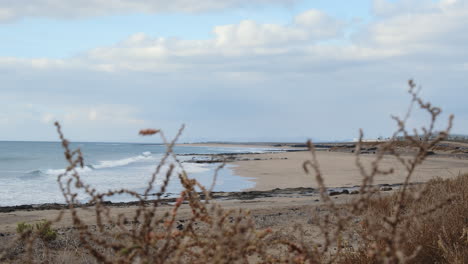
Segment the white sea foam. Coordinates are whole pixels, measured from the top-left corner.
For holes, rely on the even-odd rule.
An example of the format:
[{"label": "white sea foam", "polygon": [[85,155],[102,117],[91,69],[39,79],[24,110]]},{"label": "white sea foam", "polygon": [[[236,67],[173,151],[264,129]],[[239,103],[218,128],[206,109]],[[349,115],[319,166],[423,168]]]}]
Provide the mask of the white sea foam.
[{"label": "white sea foam", "polygon": [[[132,157],[116,160],[107,160],[101,161],[97,164],[84,166],[83,168],[76,168],[77,172],[82,174],[90,172],[94,170],[100,169],[104,169],[118,167],[126,166],[136,162],[153,159],[151,152],[147,151],[145,152],[144,152],[140,155]],[[49,169],[45,171],[45,174],[52,175],[57,175],[61,174],[65,172],[65,169]]]},{"label": "white sea foam", "polygon": [[[66,170],[64,169],[49,169],[45,171],[45,174],[50,175],[54,175],[54,176],[65,173]],[[79,173],[86,173],[92,171],[92,168],[86,166],[82,168],[79,167],[75,170]]]},{"label": "white sea foam", "polygon": [[144,152],[143,154],[138,156],[126,158],[124,159],[116,160],[100,161],[100,163],[96,165],[93,165],[92,168],[96,169],[100,169],[118,167],[125,166],[130,164],[136,162],[144,160],[148,160],[152,158],[151,153],[152,152]]}]

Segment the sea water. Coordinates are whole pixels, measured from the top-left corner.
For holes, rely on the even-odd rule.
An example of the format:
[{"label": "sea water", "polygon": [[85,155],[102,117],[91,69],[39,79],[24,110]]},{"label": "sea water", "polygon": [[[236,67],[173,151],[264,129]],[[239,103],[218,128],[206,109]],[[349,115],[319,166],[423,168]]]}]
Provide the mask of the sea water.
[{"label": "sea water", "polygon": [[[67,165],[63,154],[63,150],[60,142],[0,142],[0,206],[6,206],[28,204],[57,203],[64,203],[64,198],[60,191],[57,181],[57,176],[64,172]],[[84,183],[89,184],[102,193],[110,189],[125,188],[143,194],[148,185],[148,181],[166,151],[165,145],[151,144],[113,143],[71,143],[71,149],[80,148],[84,157],[84,167],[77,169]],[[204,164],[186,162],[196,157],[189,154],[245,153],[260,153],[276,150],[263,148],[182,146],[176,146],[174,150],[189,176],[196,179],[205,186],[211,186],[215,169],[219,164]],[[251,179],[234,175],[230,165],[220,171],[213,191],[238,191],[251,188],[255,185]],[[166,191],[167,195],[175,195],[183,190],[178,180],[177,173],[174,173]],[[157,178],[151,194],[159,191],[168,166],[164,166]],[[121,195],[107,199],[114,202],[135,200],[127,195]],[[77,200],[85,202],[90,198],[81,192]],[[175,172],[181,171],[178,167]]]}]

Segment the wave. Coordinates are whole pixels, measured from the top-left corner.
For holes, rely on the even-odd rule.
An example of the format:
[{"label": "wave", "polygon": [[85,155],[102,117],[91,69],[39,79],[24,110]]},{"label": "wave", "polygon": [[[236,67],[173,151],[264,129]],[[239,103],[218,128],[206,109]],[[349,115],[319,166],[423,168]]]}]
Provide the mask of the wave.
[{"label": "wave", "polygon": [[[64,169],[49,169],[45,171],[44,174],[48,175],[52,175],[57,176],[57,175],[65,173],[66,170]],[[91,165],[87,165],[82,168],[77,166],[76,171],[79,173],[85,173],[89,172],[93,170],[93,166]],[[41,172],[42,174],[42,171]]]},{"label": "wave", "polygon": [[44,174],[43,173],[41,170],[35,170],[30,172],[23,174],[25,175],[20,175],[19,178],[23,179],[27,179],[32,178],[39,177]]},{"label": "wave", "polygon": [[143,160],[147,160],[152,158],[151,153],[152,152],[143,152],[142,154],[134,157],[125,158],[125,159],[116,160],[102,161],[98,164],[96,165],[92,165],[93,170],[94,169],[101,169],[117,167],[125,166],[130,164],[136,162]]},{"label": "wave", "polygon": [[[146,151],[148,152],[144,152],[140,155],[132,157],[116,160],[107,160],[101,161],[96,164],[85,165],[82,169],[81,167],[76,168],[77,172],[81,174],[88,173],[95,170],[106,169],[117,167],[127,166],[128,165],[136,162],[145,160],[149,160],[153,158],[150,151]],[[26,175],[33,176],[48,175],[52,175],[56,176],[60,174],[65,173],[66,169],[48,169],[46,170],[35,170],[28,173]]]},{"label": "wave", "polygon": [[[82,168],[77,166],[76,171],[80,174],[85,174],[89,173],[93,171],[100,170],[110,169],[118,167],[123,167],[137,162],[154,160],[155,158],[151,152],[147,151],[137,156],[130,157],[122,159],[114,160],[106,160],[100,161],[95,164],[90,164],[86,165]],[[28,178],[37,177],[47,175],[57,176],[61,174],[65,173],[66,169],[47,169],[45,170],[36,170],[26,173],[24,176]],[[184,163],[185,170],[189,173],[200,173],[210,171],[210,167],[203,164],[198,164]],[[162,168],[162,171],[165,171],[170,167],[167,165]],[[180,168],[176,168],[174,173],[180,173]],[[147,168],[152,168],[153,168],[153,164]]]}]

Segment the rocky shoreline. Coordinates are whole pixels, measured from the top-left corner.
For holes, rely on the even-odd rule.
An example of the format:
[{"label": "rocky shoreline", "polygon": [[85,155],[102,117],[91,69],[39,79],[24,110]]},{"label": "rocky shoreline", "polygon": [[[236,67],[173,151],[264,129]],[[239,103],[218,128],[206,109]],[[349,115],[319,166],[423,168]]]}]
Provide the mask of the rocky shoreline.
[{"label": "rocky shoreline", "polygon": [[[278,188],[266,191],[252,191],[230,192],[212,192],[210,197],[214,200],[237,200],[241,201],[246,200],[252,200],[261,198],[282,197],[302,197],[319,195],[319,191],[314,188],[299,187],[297,188]],[[17,211],[30,211],[53,210],[60,210],[69,208],[68,204],[54,203],[45,203],[43,204],[32,204],[12,206],[0,206],[0,213],[5,213]],[[328,188],[328,192],[330,196],[343,195],[348,195],[358,194],[359,186],[354,186],[352,187],[344,187]],[[140,204],[140,201],[122,202],[113,202],[107,201],[103,203],[107,206],[118,207],[136,206]],[[160,204],[165,205],[169,205],[175,202],[177,198],[175,194],[168,193],[160,200]],[[381,184],[377,185],[374,185],[382,191],[389,191],[397,189],[402,185],[400,184]],[[74,208],[82,208],[91,207],[96,204],[85,203],[83,204],[75,204]],[[205,193],[199,193],[201,199],[205,199]],[[151,204],[154,200],[149,199],[145,204]],[[156,194],[151,194],[151,196],[156,196]],[[412,183],[416,185],[421,183]]]},{"label": "rocky shoreline", "polygon": [[[273,144],[269,147],[283,147],[281,149],[259,153],[245,152],[235,153],[202,154],[198,153],[178,154],[178,156],[193,156],[192,160],[183,161],[189,163],[204,163],[208,164],[213,163],[225,163],[241,161],[251,161],[268,160],[273,158],[261,158],[257,157],[253,158],[249,158],[249,156],[265,154],[269,154],[295,152],[301,152],[308,151],[306,144]],[[451,142],[449,143],[440,143],[435,146],[433,150],[429,151],[428,154],[435,157],[440,157],[464,159],[468,159],[468,146],[462,146],[455,143]],[[325,151],[347,153],[355,153],[356,143],[321,143],[319,144],[314,144],[316,151]],[[378,145],[383,143],[381,142],[364,142],[361,147],[360,154],[376,154],[378,150]],[[415,150],[407,146],[402,142],[396,149],[403,155],[409,155],[414,154]],[[279,158],[280,159],[288,159],[287,157]]]}]

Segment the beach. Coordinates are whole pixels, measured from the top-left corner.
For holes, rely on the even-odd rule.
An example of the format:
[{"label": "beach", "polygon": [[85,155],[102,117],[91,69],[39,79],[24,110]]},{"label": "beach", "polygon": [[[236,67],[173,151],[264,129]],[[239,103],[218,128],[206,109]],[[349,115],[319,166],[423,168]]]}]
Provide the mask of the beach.
[{"label": "beach", "polygon": [[[316,188],[317,184],[314,175],[306,174],[303,168],[303,163],[312,158],[311,152],[306,150],[299,144],[284,144],[254,145],[225,145],[230,147],[234,146],[238,147],[242,146],[248,148],[255,146],[266,148],[281,145],[280,148],[288,152],[253,154],[242,154],[226,156],[228,163],[234,165],[233,170],[236,175],[247,177],[255,182],[255,186],[248,190],[259,190],[264,191],[279,188],[290,188],[303,187]],[[359,169],[356,165],[356,155],[350,151],[331,150],[322,148],[316,151],[317,158],[327,187],[353,187],[361,184],[362,178]],[[461,174],[468,173],[468,157],[464,154],[459,156],[453,155],[451,149],[441,150],[427,158],[418,168],[412,177],[411,182],[420,183],[438,177],[445,179]],[[381,163],[381,169],[395,168],[395,172],[390,175],[383,175],[376,178],[375,184],[397,184],[403,182],[405,173],[403,166],[393,157],[386,155]],[[369,169],[375,158],[374,152],[360,155],[361,162]],[[196,146],[223,146],[223,144],[192,144]],[[456,143],[452,148],[454,149],[461,146],[467,146],[463,143]],[[411,153],[406,153],[406,158],[410,157]],[[301,147],[290,147],[296,145]]]},{"label": "beach", "polygon": [[[285,144],[281,146],[269,144],[262,145],[220,144],[191,144],[190,147],[220,147],[224,149],[232,147],[239,148],[263,148],[264,153],[254,153],[242,152],[234,153],[200,154],[191,160],[187,160],[183,163],[207,163],[218,166],[223,159],[230,167],[225,169],[254,183],[252,188],[231,192],[213,192],[213,200],[224,208],[236,210],[240,208],[249,210],[258,228],[271,228],[274,232],[292,233],[297,231],[292,227],[297,224],[306,226],[308,236],[312,238],[319,232],[318,227],[309,224],[313,214],[326,215],[328,211],[322,208],[323,204],[314,175],[306,174],[303,168],[303,162],[312,158],[311,153],[300,145]],[[355,164],[356,156],[347,145],[336,148],[336,145],[318,149],[316,153],[318,161],[329,192],[336,203],[346,203],[353,200],[355,191],[363,178]],[[67,211],[65,206],[58,204],[44,204],[15,207],[0,207],[0,242],[6,245],[16,237],[16,227],[19,222],[36,223],[44,219],[54,221],[61,210]],[[418,169],[411,180],[416,184],[426,182],[436,177],[449,178],[468,172],[468,154],[445,149],[432,154]],[[395,174],[376,177],[374,184],[384,191],[384,195],[391,194],[398,189],[403,180],[404,170],[392,156],[385,156],[381,163],[383,168],[395,168]],[[133,215],[138,207],[132,202],[108,203],[115,218],[120,214]],[[66,212],[60,222],[54,222],[53,226],[61,235],[73,232],[71,215]],[[97,216],[93,206],[83,205],[78,211],[84,221],[92,226]],[[177,215],[177,222],[180,227],[190,218],[192,211],[188,204],[183,204]],[[156,214],[161,215],[171,211],[175,198],[168,197],[163,199]],[[376,156],[372,151],[359,155],[362,163],[369,166]]]},{"label": "beach", "polygon": [[[207,160],[206,154],[200,154],[197,163],[210,163],[222,158],[231,166],[223,170],[232,170],[234,174],[245,178],[254,183],[253,187],[235,192],[221,192],[218,197],[229,196],[226,200],[219,202],[231,207],[246,207],[256,210],[262,209],[267,211],[279,209],[299,200],[301,205],[316,204],[319,196],[314,190],[318,187],[313,174],[305,174],[303,167],[303,162],[312,158],[311,153],[298,144],[216,144],[209,144],[190,144],[191,147],[236,148],[259,148],[276,150],[280,148],[283,152],[267,152],[258,154],[245,152],[233,153],[219,153]],[[358,168],[355,163],[357,157],[353,153],[327,149],[320,149],[316,153],[326,186],[333,190],[351,190],[361,183],[362,177]],[[418,169],[413,176],[411,181],[415,183],[425,182],[436,177],[449,178],[461,174],[468,173],[468,158],[457,156],[448,156],[446,149],[435,155],[430,156]],[[52,219],[56,214],[57,210],[46,210],[60,208],[60,206],[44,204],[40,205],[14,207],[4,207],[0,216],[0,232],[13,232],[16,223],[21,221],[32,222],[42,219]],[[398,186],[404,179],[404,170],[395,159],[390,156],[385,156],[381,164],[383,169],[395,168],[395,173],[391,175],[385,175],[377,177],[374,184],[384,186]],[[116,203],[116,210],[123,212],[136,208],[132,203]],[[362,163],[368,167],[375,158],[375,154],[361,154],[360,158]],[[291,194],[289,198],[285,193],[274,193],[275,189],[287,190]],[[90,220],[94,217],[91,211],[89,215]],[[63,221],[62,226],[68,225],[67,221]],[[304,188],[304,190],[294,190],[294,188]],[[174,198],[166,199],[170,203]],[[258,196],[256,191],[262,191]],[[89,210],[83,210],[86,215]],[[295,145],[299,147],[290,146]]]},{"label": "beach", "polygon": [[[237,175],[253,178],[255,182],[255,187],[251,190],[270,190],[276,188],[311,187],[316,188],[317,186],[314,174],[310,175],[305,173],[302,166],[303,162],[311,158],[310,152],[290,152],[288,153],[281,153],[249,155],[253,160],[233,162],[237,166],[233,169]],[[354,154],[335,152],[318,151],[317,157],[325,182],[328,187],[352,187],[360,184],[362,180],[360,172],[355,163],[356,158]],[[436,177],[447,178],[468,172],[468,160],[442,157],[429,157],[417,170],[411,180],[413,182],[425,182]],[[382,163],[382,168],[385,169],[392,167],[396,169],[395,173],[391,175],[384,175],[376,178],[375,184],[396,184],[401,183],[404,179],[404,169],[393,157],[385,157]],[[370,166],[375,157],[372,155],[362,155],[360,158],[364,165]]]}]

